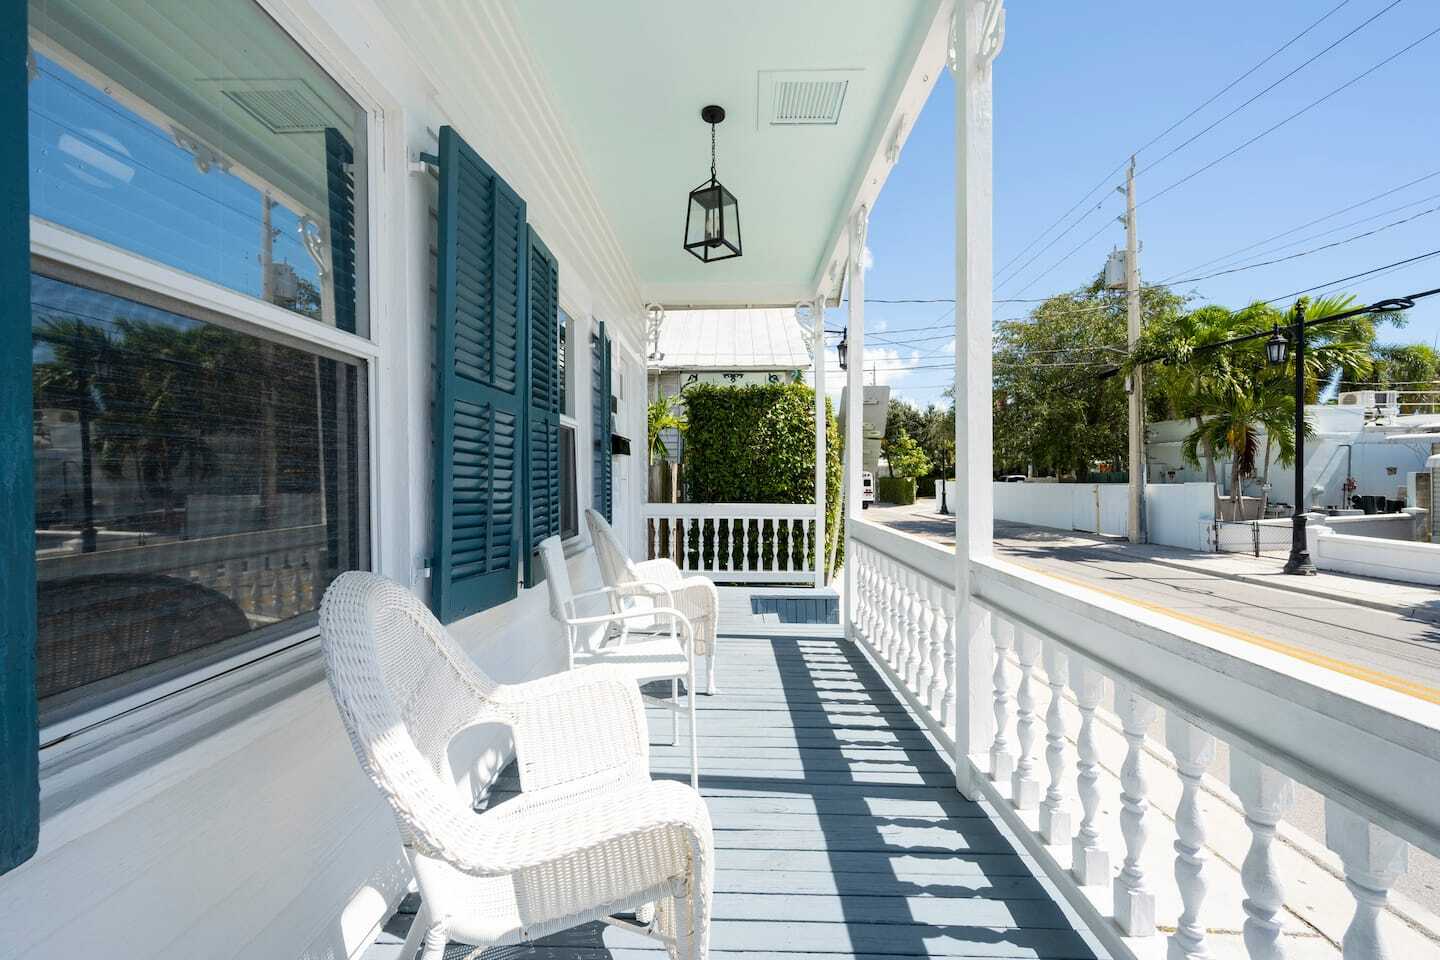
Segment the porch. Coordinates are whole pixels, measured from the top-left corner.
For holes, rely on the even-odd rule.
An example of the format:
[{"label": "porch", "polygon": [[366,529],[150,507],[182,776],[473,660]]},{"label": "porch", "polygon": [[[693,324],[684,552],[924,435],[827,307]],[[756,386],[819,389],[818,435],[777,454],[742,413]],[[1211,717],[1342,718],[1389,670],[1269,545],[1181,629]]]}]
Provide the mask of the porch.
[{"label": "porch", "polygon": [[[798,620],[826,620],[834,591],[722,588],[722,694],[700,700],[701,787],[715,826],[716,869],[712,951],[723,957],[1005,957],[1080,960],[1105,955],[1093,938],[1079,932],[1051,886],[1003,828],[979,805],[956,794],[950,761],[861,649],[843,639],[838,625]],[[598,923],[537,941],[534,948],[500,948],[481,955],[488,958],[521,954],[545,960],[596,960],[605,956],[661,957],[657,942]],[[396,960],[416,906],[413,896],[402,905],[363,960]],[[686,781],[690,771],[684,738],[678,747],[651,746],[654,774]],[[669,719],[654,715],[651,741],[659,745],[669,736]],[[499,803],[518,786],[507,770],[494,795]],[[467,950],[456,943],[447,956],[463,957]]]}]

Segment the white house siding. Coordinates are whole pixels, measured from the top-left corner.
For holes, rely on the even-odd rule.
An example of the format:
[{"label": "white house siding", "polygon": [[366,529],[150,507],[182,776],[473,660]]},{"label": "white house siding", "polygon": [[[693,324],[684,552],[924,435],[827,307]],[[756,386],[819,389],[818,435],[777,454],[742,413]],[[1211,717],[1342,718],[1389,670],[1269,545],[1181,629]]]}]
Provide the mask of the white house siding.
[{"label": "white house siding", "polygon": [[[43,754],[41,849],[33,859],[0,879],[0,957],[215,958],[345,957],[361,949],[410,880],[388,810],[360,771],[321,676],[315,641],[71,738]],[[644,476],[643,309],[632,274],[575,162],[580,152],[568,144],[503,6],[467,11],[466,5],[408,5],[393,18],[373,0],[265,0],[264,6],[342,83],[359,89],[384,119],[372,135],[374,164],[372,265],[375,337],[384,352],[375,372],[376,520],[372,550],[376,569],[425,592],[417,571],[430,542],[430,405],[433,358],[430,179],[407,171],[407,155],[430,149],[439,126],[451,123],[527,200],[530,218],[560,261],[562,302],[587,344],[589,319],[606,321],[626,383],[615,430],[632,438],[631,464],[616,470],[619,529],[633,543],[640,543],[639,497]],[[560,668],[563,653],[541,589],[454,625],[454,632],[483,669],[504,680],[528,679]],[[578,416],[579,502],[590,503],[589,416]],[[571,559],[571,576],[584,588],[599,579],[589,550]],[[508,747],[501,735],[477,744],[493,765]],[[575,363],[577,397],[589,397],[589,364]]]}]

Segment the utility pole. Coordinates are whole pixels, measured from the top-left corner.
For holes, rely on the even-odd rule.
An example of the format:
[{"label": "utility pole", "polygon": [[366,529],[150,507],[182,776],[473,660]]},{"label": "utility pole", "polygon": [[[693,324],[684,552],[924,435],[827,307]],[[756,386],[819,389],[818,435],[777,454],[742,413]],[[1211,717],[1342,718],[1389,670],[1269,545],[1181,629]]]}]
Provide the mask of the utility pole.
[{"label": "utility pole", "polygon": [[[1132,370],[1129,381],[1128,414],[1128,538],[1131,543],[1143,542],[1142,516],[1144,485],[1144,421],[1142,369],[1138,364]],[[1125,274],[1127,298],[1127,342],[1132,352],[1141,336],[1141,311],[1135,188],[1135,159],[1132,155],[1128,168],[1126,184],[1126,251]]]}]

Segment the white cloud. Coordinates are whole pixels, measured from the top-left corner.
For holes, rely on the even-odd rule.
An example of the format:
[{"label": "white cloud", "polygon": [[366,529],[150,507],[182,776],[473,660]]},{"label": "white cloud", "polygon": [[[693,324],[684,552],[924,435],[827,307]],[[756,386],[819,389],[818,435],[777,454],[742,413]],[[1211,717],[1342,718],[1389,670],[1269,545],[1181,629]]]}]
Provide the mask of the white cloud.
[{"label": "white cloud", "polygon": [[874,269],[874,257],[871,249],[867,245],[863,248],[862,255],[862,268],[867,271]]}]

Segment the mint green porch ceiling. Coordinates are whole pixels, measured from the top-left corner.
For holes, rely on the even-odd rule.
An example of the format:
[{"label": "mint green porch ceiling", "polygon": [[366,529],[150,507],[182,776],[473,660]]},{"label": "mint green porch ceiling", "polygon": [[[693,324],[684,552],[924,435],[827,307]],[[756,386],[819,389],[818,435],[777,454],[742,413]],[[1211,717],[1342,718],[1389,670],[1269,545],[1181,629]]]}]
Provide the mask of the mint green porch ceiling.
[{"label": "mint green porch ceiling", "polygon": [[[644,298],[674,306],[717,304],[789,304],[813,297],[871,161],[888,141],[897,102],[937,12],[936,0],[750,0],[707,4],[661,0],[627,0],[623,3],[541,2],[515,4],[516,17],[558,111],[573,137],[593,186],[638,276]],[[681,249],[687,193],[708,177],[710,137],[698,114],[708,102],[723,105],[729,116],[718,129],[718,176],[739,197],[744,257],[707,266]],[[849,82],[838,124],[771,126],[768,97],[761,102],[762,73],[770,71],[844,71]],[[941,63],[924,65],[932,80]]]}]

